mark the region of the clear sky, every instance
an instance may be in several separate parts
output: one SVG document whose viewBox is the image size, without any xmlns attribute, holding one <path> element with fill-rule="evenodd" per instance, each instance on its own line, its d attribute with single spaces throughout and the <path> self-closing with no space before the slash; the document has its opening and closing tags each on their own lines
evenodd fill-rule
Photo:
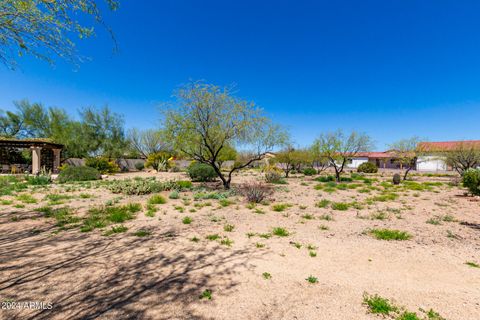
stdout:
<svg viewBox="0 0 480 320">
<path fill-rule="evenodd" d="M 112 54 L 113 45 L 105 31 L 99 30 L 97 38 L 80 41 L 79 48 L 81 53 L 92 59 L 77 69 L 60 61 L 54 67 L 33 58 L 20 58 L 20 70 L 11 71 L 0 65 L 0 109 L 13 109 L 12 101 L 26 98 L 45 105 L 63 107 L 73 114 L 82 107 L 108 105 L 117 112 L 124 114 L 127 126 L 145 128 L 158 126 L 159 102 L 171 100 L 173 90 L 186 81 L 200 79 L 219 85 L 237 84 L 238 96 L 255 102 L 266 110 L 273 119 L 289 128 L 296 142 L 301 145 L 309 144 L 320 132 L 338 129 L 365 131 L 376 141 L 376 149 L 381 150 L 395 140 L 416 135 L 431 140 L 480 139 L 480 1 L 406 0 L 295 1 L 155 0 L 122 0 L 118 12 L 105 14 L 108 25 L 114 30 L 120 50 L 117 54 Z"/>
</svg>

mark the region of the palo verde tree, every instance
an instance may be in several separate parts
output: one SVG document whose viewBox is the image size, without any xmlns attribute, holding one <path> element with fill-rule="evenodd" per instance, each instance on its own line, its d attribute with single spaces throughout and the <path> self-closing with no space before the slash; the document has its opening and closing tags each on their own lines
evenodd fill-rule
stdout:
<svg viewBox="0 0 480 320">
<path fill-rule="evenodd" d="M 276 153 L 275 159 L 274 159 L 276 163 L 278 163 L 285 174 L 285 176 L 287 179 L 291 171 L 295 169 L 299 164 L 299 160 L 297 156 L 297 153 L 294 147 L 288 144 L 285 148 L 280 151 Z"/>
<path fill-rule="evenodd" d="M 337 182 L 340 182 L 342 173 L 346 164 L 353 158 L 357 156 L 361 152 L 365 152 L 371 149 L 372 145 L 372 139 L 367 135 L 362 133 L 352 132 L 348 135 L 346 135 L 340 130 L 336 130 L 338 131 L 322 134 L 315 140 L 311 149 L 314 153 L 322 158 L 328 159 L 329 164 L 334 168 Z"/>
<path fill-rule="evenodd" d="M 164 112 L 163 126 L 169 141 L 173 142 L 174 148 L 193 160 L 210 165 L 221 180 L 225 189 L 229 189 L 233 173 L 248 166 L 254 162 L 263 159 L 264 155 L 285 140 L 285 133 L 279 126 L 275 125 L 252 103 L 233 96 L 230 88 L 225 88 L 200 82 L 192 82 L 182 87 L 176 94 L 177 104 L 168 108 Z M 232 148 L 246 150 L 231 168 L 223 172 L 219 164 L 219 160 L 227 148 Z"/>
<path fill-rule="evenodd" d="M 475 169 L 480 167 L 480 143 L 471 141 L 467 141 L 463 142 L 457 143 L 455 147 L 450 150 L 445 150 L 440 153 L 440 156 L 446 158 L 446 163 L 452 167 L 456 171 L 462 176 L 465 172 L 470 169 Z"/>
<path fill-rule="evenodd" d="M 413 138 L 398 140 L 400 141 L 395 142 L 389 146 L 394 157 L 394 161 L 400 165 L 405 171 L 402 179 L 406 181 L 408 173 L 415 168 L 419 154 L 418 147 L 420 140 L 418 137 L 411 137 Z"/>
<path fill-rule="evenodd" d="M 0 0 L 0 61 L 8 67 L 15 68 L 17 58 L 28 54 L 49 62 L 53 62 L 52 56 L 57 56 L 75 63 L 81 62 L 82 58 L 78 55 L 73 38 L 86 38 L 95 35 L 95 25 L 99 25 L 105 28 L 113 36 L 112 32 L 104 23 L 98 1 L 92 0 Z M 105 0 L 103 1 L 110 10 L 116 10 L 118 6 L 118 0 Z"/>
<path fill-rule="evenodd" d="M 129 148 L 135 153 L 147 159 L 149 155 L 159 153 L 164 151 L 168 151 L 169 153 L 173 154 L 171 146 L 167 141 L 165 136 L 161 130 L 148 129 L 143 131 L 134 128 L 128 131 L 128 140 Z"/>
</svg>

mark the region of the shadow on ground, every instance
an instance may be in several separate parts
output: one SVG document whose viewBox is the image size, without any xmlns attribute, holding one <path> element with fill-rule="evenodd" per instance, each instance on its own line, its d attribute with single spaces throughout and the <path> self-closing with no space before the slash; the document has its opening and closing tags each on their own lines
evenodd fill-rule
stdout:
<svg viewBox="0 0 480 320">
<path fill-rule="evenodd" d="M 248 259 L 253 253 L 248 250 L 236 250 L 205 243 L 193 243 L 179 236 L 174 229 L 154 230 L 149 237 L 136 237 L 129 233 L 108 237 L 99 236 L 98 232 L 82 233 L 77 230 L 64 231 L 52 236 L 53 227 L 42 223 L 42 227 L 23 227 L 22 221 L 12 222 L 4 216 L 0 216 L 0 300 L 53 302 L 53 309 L 39 310 L 1 310 L 8 319 L 81 319 L 209 319 L 205 310 L 215 303 L 215 299 L 209 302 L 199 301 L 199 295 L 203 290 L 208 289 L 226 294 L 238 284 L 234 279 L 234 275 L 249 270 Z"/>
</svg>

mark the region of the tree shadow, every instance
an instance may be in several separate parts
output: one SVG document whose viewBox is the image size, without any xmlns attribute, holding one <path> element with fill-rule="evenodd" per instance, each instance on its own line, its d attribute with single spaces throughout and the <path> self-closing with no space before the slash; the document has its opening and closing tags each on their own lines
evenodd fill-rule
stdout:
<svg viewBox="0 0 480 320">
<path fill-rule="evenodd" d="M 50 227 L 43 227 L 39 233 L 33 234 L 27 230 L 3 233 L 0 239 L 0 292 L 1 300 L 26 301 L 40 301 L 53 303 L 53 309 L 37 310 L 3 310 L 10 319 L 94 319 L 98 318 L 127 319 L 210 319 L 200 310 L 215 304 L 215 298 L 208 302 L 199 301 L 199 296 L 204 289 L 211 289 L 215 295 L 220 290 L 223 296 L 239 284 L 233 277 L 249 269 L 248 260 L 255 252 L 250 249 L 237 249 L 202 243 L 193 243 L 182 238 L 175 229 L 166 227 L 155 231 L 148 237 L 136 237 L 129 233 L 116 235 L 112 237 L 103 237 L 96 233 L 82 233 L 77 230 L 69 230 L 52 237 Z"/>
</svg>

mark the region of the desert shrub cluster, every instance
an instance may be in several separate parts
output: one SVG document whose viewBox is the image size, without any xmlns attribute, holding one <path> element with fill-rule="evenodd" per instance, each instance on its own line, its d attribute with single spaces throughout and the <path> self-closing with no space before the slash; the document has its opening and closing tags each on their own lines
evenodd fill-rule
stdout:
<svg viewBox="0 0 480 320">
<path fill-rule="evenodd" d="M 378 170 L 377 166 L 373 163 L 369 162 L 365 162 L 365 163 L 360 164 L 357 169 L 358 172 L 367 173 L 377 173 L 378 171 Z"/>
<path fill-rule="evenodd" d="M 94 168 L 98 170 L 101 174 L 110 174 L 119 172 L 120 170 L 119 166 L 113 161 L 103 157 L 93 157 L 91 158 L 87 158 L 85 161 L 85 166 Z"/>
<path fill-rule="evenodd" d="M 465 171 L 462 178 L 464 187 L 468 188 L 471 194 L 476 195 L 480 195 L 480 169 L 470 169 Z"/>
<path fill-rule="evenodd" d="M 93 167 L 83 166 L 69 166 L 61 171 L 57 179 L 58 183 L 62 183 L 80 181 L 86 181 L 97 180 L 101 179 L 101 175 L 99 171 Z"/>
<path fill-rule="evenodd" d="M 169 181 L 163 182 L 159 181 L 154 178 L 149 178 L 143 179 L 137 178 L 135 179 L 116 180 L 106 185 L 106 188 L 113 193 L 119 193 L 129 195 L 141 195 L 164 191 L 188 189 L 192 187 L 191 181 Z"/>
<path fill-rule="evenodd" d="M 242 185 L 239 189 L 240 194 L 244 196 L 249 203 L 260 203 L 274 192 L 270 186 L 260 182 L 253 182 L 251 183 L 246 183 Z"/>
<path fill-rule="evenodd" d="M 215 179 L 218 176 L 212 166 L 202 163 L 194 162 L 188 167 L 187 172 L 191 180 L 197 182 L 207 182 L 215 180 Z"/>
</svg>

